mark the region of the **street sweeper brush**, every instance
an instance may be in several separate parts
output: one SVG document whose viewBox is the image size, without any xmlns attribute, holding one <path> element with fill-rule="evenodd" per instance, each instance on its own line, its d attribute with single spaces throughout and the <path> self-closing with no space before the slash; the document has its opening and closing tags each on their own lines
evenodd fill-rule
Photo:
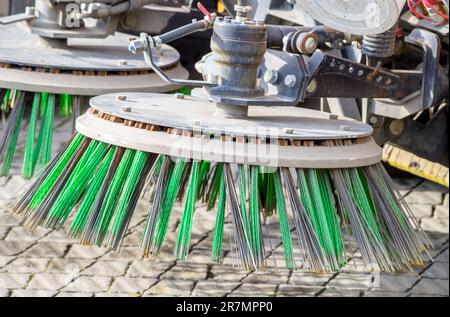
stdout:
<svg viewBox="0 0 450 317">
<path fill-rule="evenodd" d="M 29 25 L 18 22 L 12 17 L 1 18 L 5 25 L 0 24 L 0 102 L 3 125 L 0 137 L 0 176 L 8 176 L 18 142 L 21 127 L 28 123 L 23 162 L 22 175 L 26 180 L 32 177 L 37 166 L 43 166 L 50 161 L 52 154 L 52 142 L 55 116 L 76 118 L 81 112 L 80 106 L 87 102 L 87 97 L 107 93 L 124 91 L 149 92 L 168 92 L 176 90 L 183 86 L 164 82 L 139 58 L 130 58 L 127 46 L 130 36 L 117 32 L 113 36 L 114 28 L 103 34 L 97 34 L 99 27 L 64 28 L 51 24 L 53 15 L 60 11 L 46 1 L 38 0 L 35 7 L 27 10 L 31 17 L 38 16 L 32 19 Z M 179 52 L 166 45 L 156 52 L 157 62 L 162 68 L 178 77 L 187 78 L 189 73 L 179 64 Z M 23 13 L 19 18 L 25 19 Z"/>
<path fill-rule="evenodd" d="M 215 262 L 222 262 L 225 218 L 229 215 L 234 227 L 232 235 L 240 261 L 246 270 L 267 269 L 269 252 L 263 227 L 265 218 L 274 217 L 278 219 L 286 267 L 292 270 L 302 268 L 315 272 L 334 272 L 346 264 L 347 239 L 356 243 L 366 264 L 376 270 L 391 272 L 410 270 L 425 263 L 422 254 L 432 246 L 419 227 L 381 164 L 381 150 L 371 138 L 372 128 L 363 123 L 308 109 L 281 106 L 295 105 L 303 99 L 314 73 L 314 67 L 299 55 L 267 49 L 267 25 L 246 20 L 216 19 L 210 14 L 205 20 L 214 31 L 211 43 L 212 53 L 204 59 L 201 69 L 208 81 L 191 81 L 191 85 L 203 85 L 208 98 L 142 93 L 108 94 L 91 99 L 91 109 L 77 120 L 77 133 L 30 187 L 8 206 L 12 211 L 25 217 L 26 226 L 59 229 L 73 217 L 68 234 L 84 244 L 101 246 L 119 251 L 140 197 L 148 190 L 151 203 L 141 241 L 142 257 L 158 256 L 164 244 L 174 205 L 181 205 L 183 209 L 174 249 L 175 257 L 188 261 L 194 216 L 198 217 L 197 208 L 201 205 L 217 212 L 212 241 L 211 259 Z M 151 48 L 154 43 L 162 44 L 171 38 L 166 35 L 154 38 L 142 34 L 140 42 L 130 43 L 131 50 L 143 49 L 152 68 L 168 81 L 176 83 L 155 65 Z M 262 81 L 259 76 L 276 70 L 278 79 Z M 176 33 L 190 32 L 200 25 L 195 22 Z M 353 71 L 369 73 L 374 69 L 364 65 Z"/>
</svg>

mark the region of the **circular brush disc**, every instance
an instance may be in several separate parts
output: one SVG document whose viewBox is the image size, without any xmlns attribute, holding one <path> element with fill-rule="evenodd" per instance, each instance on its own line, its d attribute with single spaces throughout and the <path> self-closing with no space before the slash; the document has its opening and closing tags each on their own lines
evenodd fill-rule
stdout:
<svg viewBox="0 0 450 317">
<path fill-rule="evenodd" d="M 372 1 L 360 0 L 306 0 L 297 2 L 299 6 L 316 20 L 325 25 L 346 33 L 358 35 L 370 35 L 382 33 L 395 25 L 405 3 L 405 0 L 376 0 Z"/>
<path fill-rule="evenodd" d="M 322 112 L 299 108 L 261 107 L 255 106 L 250 108 L 247 116 L 240 118 L 224 118 L 216 109 L 215 104 L 206 100 L 186 96 L 155 94 L 136 94 L 113 94 L 96 97 L 91 100 L 91 111 L 77 120 L 77 130 L 88 137 L 112 144 L 149 152 L 175 156 L 221 162 L 275 166 L 313 168 L 339 168 L 371 165 L 379 162 L 381 158 L 381 150 L 370 137 L 373 128 L 360 122 L 334 117 Z"/>
<path fill-rule="evenodd" d="M 176 89 L 175 85 L 164 82 L 152 72 L 143 59 L 130 53 L 127 48 L 129 35 L 118 33 L 105 39 L 71 39 L 67 41 L 51 40 L 47 41 L 23 28 L 18 24 L 0 26 L 0 87 L 28 91 L 54 93 L 66 93 L 89 96 L 118 91 L 137 91 L 164 92 Z M 169 75 L 178 78 L 188 78 L 188 72 L 179 64 L 180 54 L 173 48 L 165 44 L 155 55 L 158 65 L 167 71 Z"/>
</svg>

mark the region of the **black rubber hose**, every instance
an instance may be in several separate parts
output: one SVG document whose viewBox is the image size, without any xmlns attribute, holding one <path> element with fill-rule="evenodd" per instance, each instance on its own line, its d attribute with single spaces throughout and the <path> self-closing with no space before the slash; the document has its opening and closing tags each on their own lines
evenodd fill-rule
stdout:
<svg viewBox="0 0 450 317">
<path fill-rule="evenodd" d="M 158 36 L 162 43 L 163 44 L 165 44 L 194 33 L 207 30 L 208 28 L 208 22 L 203 20 L 201 20 L 178 28 Z"/>
</svg>

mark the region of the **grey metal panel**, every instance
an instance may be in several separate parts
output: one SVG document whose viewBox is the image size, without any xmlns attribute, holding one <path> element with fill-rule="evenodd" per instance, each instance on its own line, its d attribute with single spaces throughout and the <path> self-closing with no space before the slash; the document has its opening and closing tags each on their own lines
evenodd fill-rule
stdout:
<svg viewBox="0 0 450 317">
<path fill-rule="evenodd" d="M 130 35 L 118 33 L 105 39 L 69 39 L 68 44 L 61 42 L 59 46 L 49 46 L 49 42 L 45 41 L 37 35 L 32 34 L 17 24 L 0 26 L 0 63 L 12 64 L 22 66 L 50 68 L 56 68 L 60 70 L 82 70 L 105 71 L 123 71 L 146 70 L 150 69 L 141 56 L 137 56 L 128 51 L 128 40 Z M 168 67 L 178 63 L 180 55 L 176 50 L 169 46 L 164 46 L 161 51 L 156 52 L 155 56 L 156 60 L 160 67 Z"/>
<path fill-rule="evenodd" d="M 206 133 L 222 133 L 226 132 L 233 135 L 249 135 L 304 140 L 350 139 L 370 136 L 373 130 L 370 126 L 360 122 L 345 118 L 332 117 L 328 114 L 302 108 L 286 107 L 269 107 L 253 106 L 249 107 L 248 116 L 239 118 L 224 118 L 216 108 L 215 103 L 202 99 L 186 96 L 181 99 L 177 95 L 132 93 L 119 94 L 104 95 L 93 98 L 90 102 L 91 107 L 105 113 L 118 117 L 134 121 L 186 130 L 190 130 L 194 128 Z"/>
</svg>

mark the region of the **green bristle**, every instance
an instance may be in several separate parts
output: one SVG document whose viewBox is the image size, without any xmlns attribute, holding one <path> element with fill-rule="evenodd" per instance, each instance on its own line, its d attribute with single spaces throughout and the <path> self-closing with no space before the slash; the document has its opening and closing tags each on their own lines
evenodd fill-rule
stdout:
<svg viewBox="0 0 450 317">
<path fill-rule="evenodd" d="M 11 119 L 15 121 L 15 125 L 12 131 L 10 138 L 9 143 L 6 154 L 3 160 L 3 163 L 1 171 L 0 176 L 8 176 L 11 166 L 12 162 L 15 152 L 19 134 L 20 132 L 22 120 L 25 108 L 24 103 L 19 101 L 19 103 L 16 103 L 14 111 L 17 111 L 17 116 L 12 116 Z"/>
<path fill-rule="evenodd" d="M 265 215 L 268 216 L 272 215 L 274 210 L 275 210 L 276 204 L 276 197 L 275 190 L 274 177 L 275 173 L 264 171 L 264 169 L 265 168 L 261 168 L 264 172 L 265 179 L 264 184 L 265 182 L 265 191 L 264 195 L 265 195 L 264 203 Z"/>
<path fill-rule="evenodd" d="M 4 112 L 9 112 L 10 108 L 11 97 L 13 94 L 11 89 L 7 89 L 3 98 L 1 106 L 1 110 Z"/>
<path fill-rule="evenodd" d="M 251 245 L 249 234 L 248 221 L 245 223 L 243 219 L 249 216 L 244 216 L 244 212 L 242 211 L 238 195 L 233 178 L 233 175 L 231 169 L 230 164 L 224 164 L 224 178 L 226 186 L 227 205 L 230 211 L 234 225 L 234 237 L 241 262 L 244 268 L 249 270 L 253 269 L 257 270 L 259 268 L 255 259 Z M 239 185 L 242 187 L 246 185 Z M 243 183 L 241 179 L 240 183 Z"/>
<path fill-rule="evenodd" d="M 72 100 L 71 95 L 67 94 L 62 94 L 61 96 L 60 94 L 59 105 L 59 115 L 64 118 L 66 118 L 70 117 L 71 113 L 72 105 Z"/>
<path fill-rule="evenodd" d="M 223 182 L 222 173 L 223 175 L 223 163 L 217 163 L 214 168 L 214 170 L 212 174 L 212 178 L 211 185 L 208 191 L 207 196 L 207 211 L 211 211 L 215 206 L 216 202 L 221 186 L 221 182 Z"/>
<path fill-rule="evenodd" d="M 62 171 L 66 166 L 74 154 L 79 148 L 83 141 L 87 139 L 81 134 L 77 133 L 74 137 L 72 141 L 64 153 L 55 165 L 47 177 L 43 181 L 39 188 L 36 191 L 30 203 L 30 208 L 37 208 L 43 200 L 47 195 L 53 186 L 60 175 Z"/>
<path fill-rule="evenodd" d="M 375 233 L 367 221 L 367 216 L 363 215 L 368 211 L 361 211 L 354 196 L 353 190 L 351 185 L 353 181 L 350 176 L 351 170 L 348 169 L 332 170 L 333 179 L 342 208 L 348 216 L 350 224 L 352 229 L 352 233 L 355 238 L 362 255 L 363 260 L 367 264 L 376 263 L 386 271 L 394 271 L 390 256 L 383 242 L 378 240 Z"/>
<path fill-rule="evenodd" d="M 154 191 L 154 196 L 153 196 L 151 209 L 148 215 L 144 230 L 142 237 L 140 249 L 143 257 L 148 257 L 152 252 L 152 250 L 156 226 L 162 212 L 166 194 L 169 183 L 172 170 L 174 165 L 171 161 L 170 157 L 166 156 L 159 156 L 163 159 L 158 159 L 157 165 L 159 165 L 158 177 L 155 184 Z"/>
<path fill-rule="evenodd" d="M 325 170 L 309 170 L 312 175 L 311 179 L 313 180 L 312 185 L 314 187 L 318 186 L 320 196 L 314 196 L 314 202 L 317 209 L 323 210 L 327 221 L 327 227 L 330 232 L 333 245 L 333 254 L 336 256 L 337 266 L 342 266 L 346 263 L 345 254 L 345 247 L 339 221 L 338 212 L 335 201 L 334 202 L 333 192 L 328 172 Z"/>
<path fill-rule="evenodd" d="M 175 91 L 174 93 L 180 93 L 184 95 L 190 96 L 192 91 L 193 90 L 189 87 L 184 86 L 184 87 L 181 88 Z"/>
<path fill-rule="evenodd" d="M 242 222 L 244 226 L 245 233 L 248 237 L 250 231 L 249 216 L 247 206 L 247 187 L 246 168 L 244 165 L 240 164 L 238 165 L 239 185 L 239 201 L 240 213 L 242 218 Z"/>
<path fill-rule="evenodd" d="M 106 153 L 109 145 L 98 141 L 92 141 L 88 149 L 78 163 L 72 173 L 63 189 L 50 210 L 47 218 L 44 223 L 45 227 L 56 229 L 62 226 L 73 209 L 87 189 L 89 182 L 93 176 L 93 171 L 95 171 L 99 165 Z"/>
<path fill-rule="evenodd" d="M 44 125 L 43 130 L 42 146 L 40 155 L 39 156 L 39 164 L 42 166 L 46 165 L 51 159 L 52 151 L 53 129 L 54 118 L 55 102 L 55 94 L 49 94 L 47 102 L 47 106 L 46 106 L 42 123 Z"/>
<path fill-rule="evenodd" d="M 198 198 L 202 200 L 202 202 L 204 202 L 206 198 L 206 189 L 207 187 L 210 174 L 211 167 L 211 163 L 208 161 L 201 161 L 200 167 L 199 169 L 198 194 Z"/>
<path fill-rule="evenodd" d="M 344 257 L 342 235 L 341 237 L 336 210 L 328 208 L 323 203 L 324 200 L 329 199 L 330 193 L 324 192 L 323 180 L 320 180 L 319 171 L 314 169 L 298 169 L 299 188 L 302 202 L 311 220 L 325 254 L 327 255 L 329 261 L 332 266 L 332 270 L 336 270 L 345 263 Z"/>
<path fill-rule="evenodd" d="M 250 166 L 250 179 L 249 186 L 250 184 L 249 203 L 249 225 L 250 241 L 253 252 L 255 256 L 255 260 L 258 267 L 262 267 L 265 265 L 264 260 L 264 245 L 261 232 L 260 215 L 260 198 L 258 189 L 259 167 L 257 166 Z"/>
<path fill-rule="evenodd" d="M 95 175 L 80 205 L 80 206 L 71 226 L 69 233 L 70 236 L 78 238 L 80 237 L 86 225 L 88 218 L 89 214 L 92 210 L 95 202 L 103 185 L 104 180 L 107 173 L 109 169 L 115 153 L 116 149 L 111 147 L 102 162 L 99 168 L 95 173 Z"/>
<path fill-rule="evenodd" d="M 408 220 L 408 210 L 403 209 L 399 203 L 401 200 L 400 194 L 394 190 L 395 185 L 387 180 L 386 173 L 380 163 L 376 166 L 366 167 L 363 172 L 371 193 L 374 198 L 380 221 L 385 224 L 383 232 L 388 232 L 384 235 L 384 239 L 389 246 L 390 254 L 397 259 L 397 263 L 402 263 L 396 267 L 411 270 L 415 270 L 411 265 L 423 266 L 423 261 L 421 253 L 427 249 L 426 244 L 431 245 L 427 238 L 421 235 L 421 231 L 417 232 Z"/>
<path fill-rule="evenodd" d="M 146 178 L 146 172 L 143 172 L 147 164 L 147 169 L 149 169 L 148 162 L 150 155 L 149 153 L 141 151 L 136 151 L 132 162 L 124 185 L 121 194 L 110 232 L 107 241 L 107 246 L 117 251 L 119 249 L 127 228 L 132 216 L 135 204 L 137 201 L 141 187 L 139 186 L 140 182 Z"/>
<path fill-rule="evenodd" d="M 286 188 L 294 218 L 295 228 L 300 248 L 303 252 L 301 256 L 304 264 L 306 264 L 306 268 L 314 272 L 321 273 L 327 272 L 330 266 L 321 246 L 319 239 L 310 218 L 307 213 L 301 201 L 292 176 L 288 168 L 281 168 L 284 180 L 286 184 Z"/>
<path fill-rule="evenodd" d="M 174 253 L 177 258 L 182 260 L 186 260 L 189 250 L 192 228 L 193 217 L 195 205 L 197 198 L 199 186 L 202 175 L 201 165 L 203 165 L 198 161 L 194 160 L 192 164 L 186 200 L 178 234 Z"/>
<path fill-rule="evenodd" d="M 39 108 L 40 102 L 40 94 L 34 94 L 32 107 L 31 111 L 30 120 L 27 136 L 24 156 L 22 172 L 22 177 L 25 179 L 29 179 L 33 176 L 35 167 L 33 164 L 33 154 L 35 141 L 36 125 L 38 117 Z"/>
<path fill-rule="evenodd" d="M 41 93 L 41 99 L 40 110 L 39 114 L 42 119 L 45 115 L 45 112 L 47 108 L 48 101 L 49 95 L 48 93 Z"/>
<path fill-rule="evenodd" d="M 104 239 L 107 233 L 114 214 L 116 210 L 117 206 L 120 201 L 121 192 L 122 192 L 136 153 L 136 150 L 126 149 L 115 172 L 110 184 L 109 183 L 105 198 L 93 227 L 93 240 L 95 244 L 99 246 L 102 245 Z"/>
<path fill-rule="evenodd" d="M 151 254 L 155 255 L 159 254 L 161 248 L 165 238 L 170 217 L 177 194 L 179 190 L 183 174 L 187 164 L 184 159 L 179 159 L 175 164 L 168 186 L 161 212 L 159 214 L 154 234 L 152 241 Z"/>
<path fill-rule="evenodd" d="M 291 230 L 288 218 L 285 198 L 282 185 L 280 171 L 278 171 L 273 175 L 276 198 L 277 209 L 282 236 L 284 256 L 285 260 L 286 266 L 289 270 L 295 270 L 296 268 L 291 234 Z"/>
<path fill-rule="evenodd" d="M 219 163 L 216 167 L 216 177 L 218 185 L 218 203 L 216 219 L 214 231 L 213 235 L 212 246 L 211 258 L 213 262 L 218 263 L 222 262 L 222 257 L 223 235 L 225 219 L 226 200 L 225 183 L 223 173 L 223 163 Z"/>
<path fill-rule="evenodd" d="M 48 132 L 49 121 L 46 117 L 46 111 L 48 111 L 47 103 L 48 105 L 49 94 L 45 93 L 40 93 L 40 106 L 39 114 L 40 112 L 41 121 L 40 126 L 33 153 L 33 166 L 36 167 L 39 161 L 42 156 L 44 142 L 47 142 L 46 139 Z"/>
<path fill-rule="evenodd" d="M 345 170 L 344 173 L 346 182 L 349 189 L 353 196 L 355 202 L 359 209 L 364 220 L 367 225 L 373 236 L 378 242 L 382 243 L 383 239 L 381 234 L 379 231 L 379 223 L 377 223 L 374 205 L 363 176 L 358 169 L 352 169 L 350 170 Z"/>
</svg>

